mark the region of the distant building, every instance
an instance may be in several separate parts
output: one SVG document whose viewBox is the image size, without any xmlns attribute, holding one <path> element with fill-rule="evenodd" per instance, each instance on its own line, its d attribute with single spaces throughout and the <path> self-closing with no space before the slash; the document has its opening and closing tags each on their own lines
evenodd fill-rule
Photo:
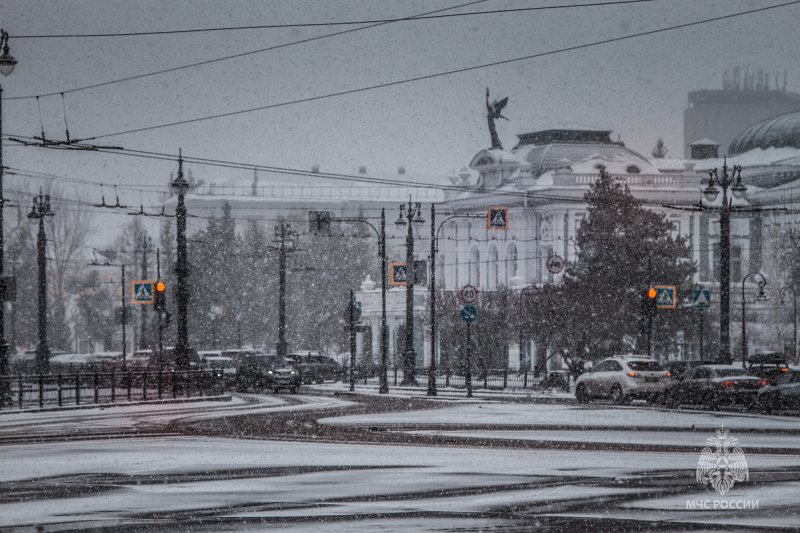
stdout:
<svg viewBox="0 0 800 533">
<path fill-rule="evenodd" d="M 688 106 L 684 111 L 684 157 L 691 158 L 691 144 L 702 139 L 712 139 L 719 144 L 721 156 L 727 154 L 731 141 L 744 129 L 753 124 L 762 120 L 800 109 L 800 94 L 786 92 L 786 73 L 776 74 L 772 80 L 768 74 L 763 71 L 750 71 L 736 67 L 723 73 L 723 90 L 701 90 L 690 92 L 688 96 Z"/>
</svg>

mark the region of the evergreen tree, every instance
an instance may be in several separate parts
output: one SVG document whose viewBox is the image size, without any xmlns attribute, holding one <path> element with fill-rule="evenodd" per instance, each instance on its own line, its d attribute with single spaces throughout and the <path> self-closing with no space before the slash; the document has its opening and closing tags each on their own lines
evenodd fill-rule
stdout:
<svg viewBox="0 0 800 533">
<path fill-rule="evenodd" d="M 659 138 L 654 148 L 651 152 L 652 157 L 659 159 L 664 158 L 668 155 L 668 150 L 666 149 L 665 144 L 661 138 Z"/>
<path fill-rule="evenodd" d="M 690 250 L 683 236 L 671 237 L 672 226 L 665 216 L 645 208 L 640 201 L 634 198 L 628 189 L 615 182 L 609 174 L 601 169 L 599 178 L 586 194 L 588 213 L 577 233 L 578 261 L 567 265 L 563 289 L 569 299 L 579 305 L 574 306 L 572 320 L 577 320 L 585 334 L 585 349 L 594 358 L 635 349 L 641 353 L 646 349 L 642 317 L 642 296 L 652 285 L 673 285 L 677 287 L 677 298 L 691 298 L 691 281 L 696 267 L 689 261 Z M 659 310 L 656 320 L 658 329 L 656 350 L 670 351 L 678 330 L 688 328 L 691 317 L 679 309 Z"/>
</svg>

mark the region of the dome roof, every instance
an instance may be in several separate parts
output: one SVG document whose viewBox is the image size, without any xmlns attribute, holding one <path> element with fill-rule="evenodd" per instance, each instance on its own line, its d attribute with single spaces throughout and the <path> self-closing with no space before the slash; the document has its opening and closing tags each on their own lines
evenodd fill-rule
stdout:
<svg viewBox="0 0 800 533">
<path fill-rule="evenodd" d="M 789 147 L 800 148 L 800 110 L 762 121 L 749 127 L 740 133 L 731 143 L 728 151 L 729 155 L 740 154 L 756 148 L 766 149 L 772 147 Z"/>
</svg>

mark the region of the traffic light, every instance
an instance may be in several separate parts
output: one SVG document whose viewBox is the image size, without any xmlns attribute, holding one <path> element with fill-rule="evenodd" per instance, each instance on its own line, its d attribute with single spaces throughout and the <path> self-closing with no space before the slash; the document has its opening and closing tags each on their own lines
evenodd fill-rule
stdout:
<svg viewBox="0 0 800 533">
<path fill-rule="evenodd" d="M 644 292 L 642 300 L 642 314 L 644 317 L 651 318 L 655 316 L 657 311 L 657 305 L 656 300 L 657 292 L 655 288 L 650 288 Z"/>
<path fill-rule="evenodd" d="M 166 302 L 166 287 L 164 283 L 159 280 L 156 285 L 156 290 L 154 296 L 154 307 L 156 311 L 161 312 L 165 312 L 167 307 Z"/>
</svg>

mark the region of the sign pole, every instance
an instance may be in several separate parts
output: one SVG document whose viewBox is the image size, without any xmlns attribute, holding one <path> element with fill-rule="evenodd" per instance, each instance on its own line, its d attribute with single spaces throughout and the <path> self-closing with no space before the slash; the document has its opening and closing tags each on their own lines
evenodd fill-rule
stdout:
<svg viewBox="0 0 800 533">
<path fill-rule="evenodd" d="M 700 351 L 700 360 L 703 361 L 704 359 L 704 353 L 703 355 L 704 349 L 704 317 L 705 313 L 702 309 L 700 312 L 699 327 L 700 325 L 700 345 L 699 343 Z"/>
<path fill-rule="evenodd" d="M 350 337 L 350 378 L 349 383 L 351 392 L 354 392 L 355 388 L 355 375 L 354 371 L 355 365 L 356 343 L 355 314 L 355 309 L 354 292 L 352 288 L 350 291 L 349 315 Z"/>
<path fill-rule="evenodd" d="M 467 397 L 472 397 L 472 387 L 471 364 L 471 322 L 467 322 L 466 327 L 467 325 L 466 344 L 467 344 L 466 351 L 466 372 L 465 381 L 467 392 Z"/>
</svg>

